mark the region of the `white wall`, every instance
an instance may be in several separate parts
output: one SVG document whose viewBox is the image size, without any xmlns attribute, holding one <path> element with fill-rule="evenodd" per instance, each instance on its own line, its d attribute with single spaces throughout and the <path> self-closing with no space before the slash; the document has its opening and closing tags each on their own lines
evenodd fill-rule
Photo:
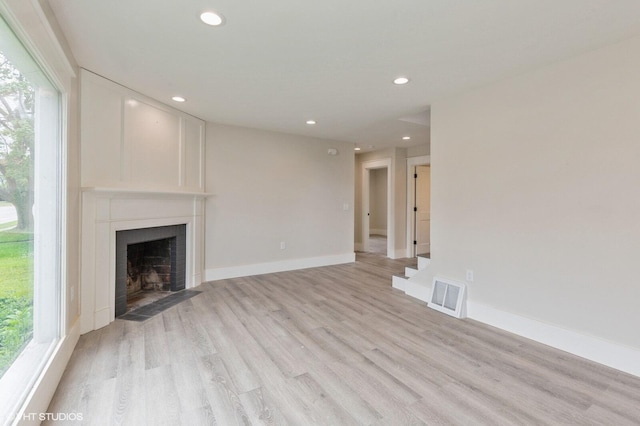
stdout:
<svg viewBox="0 0 640 426">
<path fill-rule="evenodd" d="M 418 145 L 410 147 L 407 148 L 407 158 L 422 156 L 426 156 L 430 154 L 430 145 L 428 144 L 421 144 L 423 145 Z"/>
<path fill-rule="evenodd" d="M 433 104 L 431 151 L 432 175 L 432 260 L 431 273 L 463 281 L 467 269 L 473 269 L 475 281 L 469 284 L 469 301 L 631 348 L 640 348 L 640 323 L 638 265 L 640 250 L 640 199 L 638 195 L 640 147 L 640 56 L 632 53 L 640 51 L 640 38 L 634 38 L 524 75 Z"/>
<path fill-rule="evenodd" d="M 208 280 L 310 266 L 353 261 L 353 239 L 354 157 L 352 144 L 245 128 L 208 123 L 206 157 L 207 179 L 206 191 L 213 194 L 206 203 L 206 243 L 205 276 Z M 338 148 L 338 155 L 328 155 L 328 148 Z M 285 242 L 286 249 L 281 250 L 280 243 Z"/>
<path fill-rule="evenodd" d="M 394 215 L 394 234 L 395 238 L 393 258 L 401 258 L 406 257 L 406 239 L 407 195 L 407 148 L 396 148 L 394 157 L 393 173 L 392 181 L 394 186 L 394 197 L 393 201 Z"/>
<path fill-rule="evenodd" d="M 81 70 L 81 99 L 82 187 L 90 187 L 176 191 L 202 192 L 204 188 L 204 134 L 205 126 L 203 121 L 112 82 L 88 71 Z"/>
</svg>

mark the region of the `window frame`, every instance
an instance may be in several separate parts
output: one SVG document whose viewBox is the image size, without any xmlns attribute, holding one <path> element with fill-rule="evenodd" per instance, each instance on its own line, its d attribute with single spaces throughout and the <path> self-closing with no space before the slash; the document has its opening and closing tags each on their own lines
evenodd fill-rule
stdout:
<svg viewBox="0 0 640 426">
<path fill-rule="evenodd" d="M 22 2 L 14 0 L 0 0 L 0 15 L 27 55 L 31 57 L 40 72 L 49 83 L 50 97 L 47 108 L 55 104 L 55 116 L 48 119 L 49 125 L 54 124 L 55 130 L 51 139 L 55 142 L 36 138 L 36 160 L 42 154 L 54 157 L 47 164 L 49 175 L 56 177 L 49 182 L 40 182 L 40 189 L 36 188 L 38 179 L 34 178 L 35 201 L 42 204 L 36 208 L 35 216 L 40 215 L 37 210 L 50 212 L 52 201 L 55 207 L 55 218 L 46 224 L 35 218 L 44 228 L 45 237 L 39 236 L 37 242 L 34 228 L 34 269 L 39 262 L 38 255 L 47 257 L 46 266 L 40 271 L 34 271 L 34 336 L 0 381 L 21 376 L 26 369 L 31 374 L 27 380 L 20 380 L 20 388 L 13 385 L 14 380 L 8 381 L 8 386 L 15 395 L 11 404 L 3 404 L 0 416 L 15 424 L 25 419 L 24 414 L 46 411 L 50 399 L 79 335 L 77 331 L 71 333 L 68 325 L 67 270 L 68 259 L 67 242 L 67 155 L 69 108 L 74 91 L 72 85 L 76 76 L 74 68 L 65 54 L 47 18 L 46 13 L 38 2 Z M 38 190 L 44 195 L 54 187 L 54 193 L 38 198 Z M 37 153 L 43 146 L 47 146 L 48 152 Z M 45 335 L 37 335 L 38 326 L 40 331 L 46 331 Z M 42 308 L 53 312 L 43 315 Z M 53 286 L 46 286 L 45 282 L 55 282 Z M 36 119 L 34 127 L 43 124 Z M 49 291 L 37 293 L 45 287 Z M 34 169 L 43 166 L 34 163 Z M 44 96 L 41 89 L 38 96 Z M 52 315 L 56 320 L 51 322 Z"/>
</svg>

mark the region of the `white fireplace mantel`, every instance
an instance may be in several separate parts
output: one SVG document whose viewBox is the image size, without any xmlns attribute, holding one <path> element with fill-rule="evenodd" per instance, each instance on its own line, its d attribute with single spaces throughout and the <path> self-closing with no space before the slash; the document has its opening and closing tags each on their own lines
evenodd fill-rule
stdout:
<svg viewBox="0 0 640 426">
<path fill-rule="evenodd" d="M 202 283 L 202 277 L 204 252 L 204 199 L 210 195 L 205 193 L 156 190 L 142 190 L 127 188 L 107 188 L 92 187 L 83 189 L 82 202 L 81 306 L 81 334 L 106 326 L 115 319 L 115 263 L 116 231 L 162 226 L 186 224 L 186 288 L 192 288 Z"/>
</svg>

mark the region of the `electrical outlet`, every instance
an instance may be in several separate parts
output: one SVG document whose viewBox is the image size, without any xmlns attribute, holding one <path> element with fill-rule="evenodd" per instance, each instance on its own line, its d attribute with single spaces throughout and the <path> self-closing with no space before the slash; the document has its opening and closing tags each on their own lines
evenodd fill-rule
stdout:
<svg viewBox="0 0 640 426">
<path fill-rule="evenodd" d="M 281 250 L 285 250 L 286 248 L 286 243 L 284 242 L 280 242 L 280 248 Z"/>
<path fill-rule="evenodd" d="M 471 282 L 475 281 L 474 280 L 474 275 L 473 270 L 467 270 L 466 273 L 466 281 Z"/>
</svg>

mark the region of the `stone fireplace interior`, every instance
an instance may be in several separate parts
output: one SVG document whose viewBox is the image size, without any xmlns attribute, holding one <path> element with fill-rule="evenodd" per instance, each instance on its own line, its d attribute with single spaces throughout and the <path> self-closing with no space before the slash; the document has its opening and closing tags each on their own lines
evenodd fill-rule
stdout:
<svg viewBox="0 0 640 426">
<path fill-rule="evenodd" d="M 165 226 L 121 231 L 116 232 L 116 281 L 115 316 L 119 317 L 125 313 L 153 302 L 185 288 L 186 250 L 186 225 Z"/>
</svg>

